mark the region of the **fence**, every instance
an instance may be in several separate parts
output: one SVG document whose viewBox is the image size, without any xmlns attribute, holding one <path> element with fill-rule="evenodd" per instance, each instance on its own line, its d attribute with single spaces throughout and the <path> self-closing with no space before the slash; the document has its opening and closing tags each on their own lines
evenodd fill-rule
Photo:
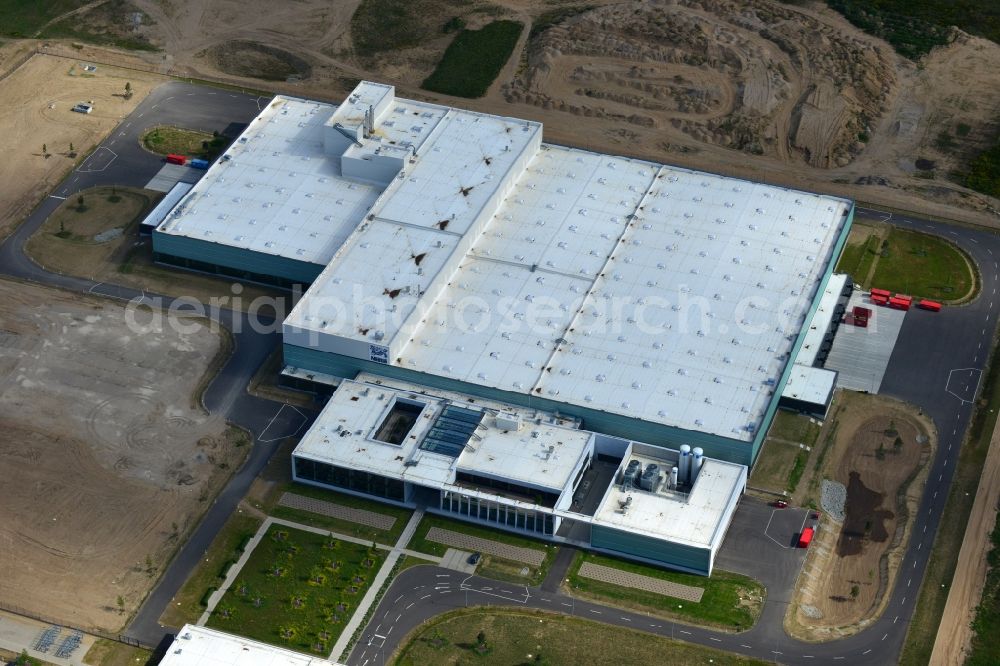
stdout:
<svg viewBox="0 0 1000 666">
<path fill-rule="evenodd" d="M 86 628 L 75 626 L 49 616 L 13 605 L 0 602 L 0 610 L 23 617 L 50 625 L 54 625 L 99 638 L 131 646 L 150 650 L 154 650 L 157 646 L 151 645 L 124 634 L 109 633 L 92 627 Z"/>
</svg>

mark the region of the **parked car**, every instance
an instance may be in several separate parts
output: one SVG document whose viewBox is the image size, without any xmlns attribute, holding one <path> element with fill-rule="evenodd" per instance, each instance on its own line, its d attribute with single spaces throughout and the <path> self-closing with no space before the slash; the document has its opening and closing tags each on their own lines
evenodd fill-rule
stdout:
<svg viewBox="0 0 1000 666">
<path fill-rule="evenodd" d="M 788 504 L 787 501 L 783 500 L 777 500 L 772 503 L 772 506 L 776 508 L 781 509 L 787 508 Z"/>
<path fill-rule="evenodd" d="M 469 556 L 467 560 L 470 565 L 476 565 L 480 562 L 482 557 L 481 553 L 476 552 Z"/>
<path fill-rule="evenodd" d="M 71 110 L 79 113 L 90 114 L 93 108 L 92 104 L 84 103 L 80 103 L 71 108 Z"/>
</svg>

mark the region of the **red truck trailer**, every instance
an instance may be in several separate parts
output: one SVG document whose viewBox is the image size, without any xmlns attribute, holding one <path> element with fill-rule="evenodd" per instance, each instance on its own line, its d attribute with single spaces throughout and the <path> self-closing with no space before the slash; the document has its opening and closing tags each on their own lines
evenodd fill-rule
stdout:
<svg viewBox="0 0 1000 666">
<path fill-rule="evenodd" d="M 812 540 L 814 535 L 814 528 L 810 527 L 805 527 L 801 533 L 798 542 L 797 547 L 802 548 L 808 548 L 808 547 Z"/>
<path fill-rule="evenodd" d="M 167 163 L 179 165 L 185 165 L 187 161 L 187 157 L 183 155 L 173 154 L 168 154 L 165 159 Z"/>
<path fill-rule="evenodd" d="M 872 288 L 870 291 L 871 296 L 873 299 L 877 296 L 883 297 L 887 300 L 891 296 L 891 292 L 887 290 Z"/>
<path fill-rule="evenodd" d="M 872 302 L 877 305 L 888 305 L 890 296 L 886 295 L 872 293 L 871 298 Z"/>
<path fill-rule="evenodd" d="M 922 309 L 928 310 L 934 312 L 940 311 L 942 306 L 941 303 L 927 299 L 923 299 L 918 302 L 918 307 Z"/>
<path fill-rule="evenodd" d="M 890 308 L 902 310 L 909 310 L 913 301 L 902 298 L 894 297 L 889 299 L 888 304 Z"/>
</svg>

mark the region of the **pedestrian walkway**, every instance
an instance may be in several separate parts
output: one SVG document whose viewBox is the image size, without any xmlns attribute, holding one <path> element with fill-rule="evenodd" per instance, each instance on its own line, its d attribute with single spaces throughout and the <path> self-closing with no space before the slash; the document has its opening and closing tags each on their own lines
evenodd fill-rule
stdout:
<svg viewBox="0 0 1000 666">
<path fill-rule="evenodd" d="M 244 551 L 235 564 L 231 566 L 222 584 L 217 591 L 210 595 L 206 609 L 196 624 L 204 627 L 214 610 L 234 582 L 255 549 L 273 524 L 331 537 L 347 542 L 371 547 L 373 541 L 318 528 L 279 518 L 268 517 L 248 543 Z M 374 543 L 377 549 L 390 551 L 390 555 L 396 552 L 396 560 L 401 554 L 426 560 L 430 563 L 438 564 L 442 561 L 439 557 L 403 548 L 398 545 L 408 543 L 416 524 L 412 517 L 396 546 Z M 404 536 L 408 537 L 403 541 Z"/>
<path fill-rule="evenodd" d="M 579 575 L 586 578 L 619 586 L 641 590 L 692 602 L 700 602 L 704 592 L 703 588 L 684 585 L 611 567 L 585 562 L 580 566 Z"/>
<path fill-rule="evenodd" d="M 278 502 L 280 506 L 307 511 L 313 513 L 360 524 L 385 531 L 390 531 L 396 523 L 396 518 L 388 515 L 371 511 L 349 507 L 334 503 L 304 496 L 289 492 L 284 492 Z"/>
<path fill-rule="evenodd" d="M 462 533 L 436 527 L 432 527 L 428 532 L 426 539 L 434 542 L 461 549 L 489 554 L 504 559 L 524 563 L 536 567 L 540 567 L 544 561 L 546 555 L 545 551 L 529 548 L 520 547 L 494 540 L 476 537 Z"/>
<path fill-rule="evenodd" d="M 423 509 L 419 509 L 414 512 L 396 543 L 389 554 L 352 617 L 341 633 L 328 658 L 330 662 L 339 662 L 341 657 L 345 653 L 355 633 L 365 620 L 369 610 L 375 602 L 382 589 L 386 584 L 401 554 L 403 554 L 404 546 L 408 544 L 424 514 Z"/>
</svg>

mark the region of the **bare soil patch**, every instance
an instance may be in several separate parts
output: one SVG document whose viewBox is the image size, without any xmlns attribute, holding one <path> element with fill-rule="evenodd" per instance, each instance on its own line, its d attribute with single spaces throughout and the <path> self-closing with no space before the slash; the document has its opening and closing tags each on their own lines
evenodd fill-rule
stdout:
<svg viewBox="0 0 1000 666">
<path fill-rule="evenodd" d="M 860 630 L 878 616 L 894 582 L 898 562 L 909 536 L 909 517 L 915 509 L 922 493 L 928 462 L 933 452 L 935 435 L 930 421 L 908 405 L 883 397 L 843 392 L 836 412 L 828 421 L 835 419 L 837 426 L 815 480 L 827 478 L 845 485 L 848 490 L 843 524 L 826 515 L 822 517 L 818 537 L 811 547 L 793 604 L 786 616 L 786 628 L 794 635 L 807 640 L 828 640 Z"/>
<path fill-rule="evenodd" d="M 186 298 L 237 310 L 256 308 L 264 316 L 290 311 L 292 304 L 292 295 L 272 288 L 202 275 L 153 263 L 149 239 L 139 239 L 137 229 L 144 216 L 162 194 L 157 192 L 127 188 L 98 187 L 82 192 L 86 209 L 78 211 L 78 198 L 67 199 L 46 221 L 28 241 L 26 251 L 36 263 L 50 271 L 92 279 L 97 282 L 116 283 L 154 293 Z M 109 200 L 115 195 L 122 199 L 116 203 Z"/>
<path fill-rule="evenodd" d="M 282 49 L 255 42 L 240 40 L 234 40 L 212 46 L 199 53 L 198 57 L 211 60 L 213 66 L 229 74 L 271 81 L 299 80 L 308 78 L 311 74 L 312 67 L 306 60 Z"/>
<path fill-rule="evenodd" d="M 135 332 L 127 325 L 123 306 L 20 283 L 0 282 L 0 474 L 16 492 L 7 492 L 0 509 L 0 600 L 84 628 L 119 629 L 152 587 L 160 570 L 224 481 L 241 462 L 247 450 L 244 435 L 192 405 L 192 394 L 220 349 L 220 337 L 195 320 L 187 321 L 183 330 Z"/>
<path fill-rule="evenodd" d="M 73 60 L 36 55 L 0 82 L 0 136 L 19 138 L 5 143 L 5 158 L 0 165 L 0 238 L 4 238 L 53 187 L 96 145 L 129 113 L 141 102 L 152 88 L 166 80 L 161 76 L 100 65 L 95 72 L 87 73 Z M 94 111 L 90 114 L 72 113 L 70 108 L 79 102 L 94 100 Z M 133 94 L 129 100 L 122 96 L 126 82 L 131 83 Z M 15 44 L 0 46 L 0 53 L 19 46 Z M 43 153 L 43 143 L 47 151 L 47 158 Z"/>
</svg>

